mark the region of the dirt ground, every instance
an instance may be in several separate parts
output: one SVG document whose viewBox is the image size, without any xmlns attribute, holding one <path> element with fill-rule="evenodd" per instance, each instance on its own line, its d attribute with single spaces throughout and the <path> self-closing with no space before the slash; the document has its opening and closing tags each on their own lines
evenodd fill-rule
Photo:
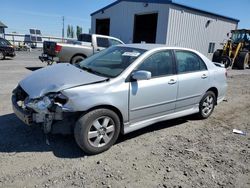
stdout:
<svg viewBox="0 0 250 188">
<path fill-rule="evenodd" d="M 228 81 L 229 86 L 226 100 L 217 106 L 212 116 L 206 120 L 197 120 L 192 116 L 159 123 L 133 133 L 120 137 L 117 143 L 109 150 L 101 154 L 93 156 L 85 156 L 76 144 L 72 136 L 49 135 L 50 146 L 46 144 L 43 132 L 38 128 L 31 128 L 23 124 L 12 112 L 10 99 L 12 90 L 21 79 L 38 67 L 45 66 L 37 58 L 40 52 L 24 53 L 18 53 L 14 60 L 0 61 L 0 187 L 110 187 L 114 188 L 125 187 L 198 187 L 250 187 L 250 70 L 240 71 L 230 70 Z M 234 128 L 246 131 L 247 135 L 239 135 L 232 132 Z"/>
</svg>

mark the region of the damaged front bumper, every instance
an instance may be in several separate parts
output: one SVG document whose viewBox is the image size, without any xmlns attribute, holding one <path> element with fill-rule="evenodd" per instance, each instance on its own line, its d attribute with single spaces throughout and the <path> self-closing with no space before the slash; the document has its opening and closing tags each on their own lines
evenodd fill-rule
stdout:
<svg viewBox="0 0 250 188">
<path fill-rule="evenodd" d="M 33 123 L 32 113 L 23 109 L 22 107 L 21 109 L 21 105 L 20 107 L 17 102 L 17 98 L 16 95 L 13 94 L 12 97 L 12 107 L 14 112 L 18 118 L 24 122 L 24 123 L 28 125 L 32 125 Z"/>
<path fill-rule="evenodd" d="M 55 133 L 70 134 L 72 131 L 72 125 L 73 125 L 75 121 L 75 117 L 76 113 L 68 112 L 68 109 L 63 108 L 63 106 L 57 103 L 52 105 L 50 110 L 47 110 L 46 113 L 42 112 L 40 113 L 26 106 L 25 101 L 26 100 L 28 96 L 23 89 L 19 86 L 13 91 L 12 96 L 12 107 L 14 112 L 18 118 L 26 124 L 30 126 L 37 125 L 42 126 L 43 129 L 45 133 Z"/>
</svg>

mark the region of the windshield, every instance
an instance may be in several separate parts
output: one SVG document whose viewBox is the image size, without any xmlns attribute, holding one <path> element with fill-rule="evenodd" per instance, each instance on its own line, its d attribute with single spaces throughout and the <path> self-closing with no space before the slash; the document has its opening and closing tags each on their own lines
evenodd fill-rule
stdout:
<svg viewBox="0 0 250 188">
<path fill-rule="evenodd" d="M 8 41 L 4 39 L 0 38 L 0 45 L 4 45 L 5 46 L 10 45 L 12 44 Z"/>
<path fill-rule="evenodd" d="M 232 33 L 232 41 L 235 43 L 239 43 L 241 41 L 250 41 L 250 34 L 244 31 L 236 31 Z"/>
<path fill-rule="evenodd" d="M 111 46 L 113 47 L 111 47 L 96 54 L 80 62 L 80 68 L 87 71 L 92 72 L 92 73 L 111 78 L 118 76 L 120 74 L 132 63 L 141 55 L 147 50 L 145 50 L 127 47 Z"/>
</svg>

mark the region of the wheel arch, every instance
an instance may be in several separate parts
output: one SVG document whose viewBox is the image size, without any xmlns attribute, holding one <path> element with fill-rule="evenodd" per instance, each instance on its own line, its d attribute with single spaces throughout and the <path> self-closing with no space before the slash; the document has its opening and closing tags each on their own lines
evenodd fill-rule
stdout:
<svg viewBox="0 0 250 188">
<path fill-rule="evenodd" d="M 92 107 L 86 111 L 84 112 L 87 113 L 94 110 L 103 108 L 111 110 L 115 112 L 118 116 L 120 120 L 121 127 L 120 132 L 122 132 L 124 124 L 123 126 L 123 116 L 121 112 L 117 107 L 110 105 L 100 105 Z"/>
<path fill-rule="evenodd" d="M 71 64 L 73 59 L 73 58 L 77 56 L 81 56 L 85 58 L 86 58 L 88 57 L 84 54 L 82 53 L 79 53 L 75 54 L 71 57 L 70 62 Z"/>
</svg>

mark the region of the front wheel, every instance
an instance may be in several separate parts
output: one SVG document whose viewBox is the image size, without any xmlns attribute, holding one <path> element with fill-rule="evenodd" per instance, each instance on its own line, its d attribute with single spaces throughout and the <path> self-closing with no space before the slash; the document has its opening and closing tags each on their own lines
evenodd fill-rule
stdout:
<svg viewBox="0 0 250 188">
<path fill-rule="evenodd" d="M 98 109 L 91 111 L 81 117 L 76 123 L 75 130 L 74 128 L 74 133 L 75 139 L 80 148 L 86 153 L 91 155 L 100 153 L 109 149 L 116 141 L 119 135 L 120 131 L 120 120 L 117 114 L 114 112 L 108 109 Z"/>
<path fill-rule="evenodd" d="M 214 93 L 215 92 L 209 91 L 202 97 L 202 98 L 199 105 L 199 111 L 198 115 L 201 119 L 205 119 L 209 117 L 212 113 L 214 109 L 216 102 L 216 97 Z"/>
<path fill-rule="evenodd" d="M 0 60 L 4 60 L 5 58 L 5 56 L 3 52 L 1 50 L 0 53 Z"/>
<path fill-rule="evenodd" d="M 232 64 L 231 59 L 227 56 L 223 56 L 222 55 L 221 60 L 220 62 L 225 65 L 225 68 L 227 68 L 231 66 Z"/>
<path fill-rule="evenodd" d="M 236 65 L 238 69 L 242 69 L 242 70 L 246 69 L 247 65 L 248 67 L 249 57 L 249 53 L 246 51 L 242 51 L 242 53 L 241 51 L 235 60 Z"/>
</svg>

